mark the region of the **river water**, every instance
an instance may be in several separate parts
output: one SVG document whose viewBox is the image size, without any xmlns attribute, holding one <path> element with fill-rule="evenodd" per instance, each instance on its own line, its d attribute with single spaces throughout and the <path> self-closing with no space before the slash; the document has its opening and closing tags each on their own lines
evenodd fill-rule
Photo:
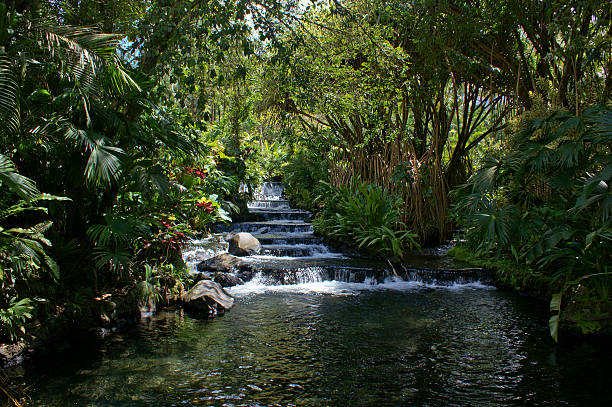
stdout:
<svg viewBox="0 0 612 407">
<path fill-rule="evenodd" d="M 30 386 L 28 406 L 486 406 L 612 406 L 610 344 L 578 343 L 562 337 L 558 346 L 549 338 L 546 303 L 500 291 L 486 284 L 477 270 L 463 270 L 437 254 L 415 257 L 407 269 L 391 272 L 382 264 L 333 251 L 314 235 L 306 212 L 291 209 L 282 198 L 282 186 L 271 184 L 264 187 L 260 200 L 251 204 L 256 220 L 228 226 L 226 231 L 250 231 L 262 241 L 263 253 L 245 258 L 255 270 L 245 277 L 247 284 L 227 289 L 236 299 L 236 306 L 222 317 L 210 321 L 178 310 L 158 313 L 126 331 L 114 334 L 99 343 L 87 342 L 59 356 L 26 367 L 21 380 Z M 187 264 L 194 268 L 197 262 L 226 248 L 209 240 L 196 242 L 184 254 Z"/>
<path fill-rule="evenodd" d="M 558 346 L 553 345 L 546 328 L 545 310 L 541 303 L 477 284 L 446 286 L 391 282 L 381 285 L 365 283 L 325 282 L 268 288 L 255 284 L 230 291 L 238 297 L 236 307 L 224 316 L 213 320 L 201 320 L 178 311 L 158 313 L 127 332 L 114 335 L 97 347 L 85 346 L 33 370 L 27 381 L 35 383 L 30 392 L 32 406 L 178 406 L 188 405 L 221 406 L 555 406 L 611 406 L 609 367 L 612 361 L 608 347 L 567 342 Z"/>
</svg>

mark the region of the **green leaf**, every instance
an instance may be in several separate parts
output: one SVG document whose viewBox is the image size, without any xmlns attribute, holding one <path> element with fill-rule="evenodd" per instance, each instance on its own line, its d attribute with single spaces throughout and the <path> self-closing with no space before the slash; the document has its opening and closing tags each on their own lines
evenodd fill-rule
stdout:
<svg viewBox="0 0 612 407">
<path fill-rule="evenodd" d="M 50 93 L 45 89 L 37 89 L 37 90 L 31 93 L 29 97 L 30 100 L 34 102 L 38 102 L 42 103 L 51 101 L 52 97 Z"/>
<path fill-rule="evenodd" d="M 560 312 L 561 308 L 562 293 L 557 293 L 557 294 L 553 294 L 550 303 L 550 312 Z"/>
<path fill-rule="evenodd" d="M 0 185 L 4 183 L 15 193 L 24 199 L 30 199 L 39 194 L 39 192 L 34 181 L 17 173 L 14 164 L 9 158 L 4 155 L 0 154 Z"/>
<path fill-rule="evenodd" d="M 559 315 L 553 315 L 549 320 L 550 335 L 555 342 L 558 342 L 558 337 L 559 319 Z"/>
</svg>

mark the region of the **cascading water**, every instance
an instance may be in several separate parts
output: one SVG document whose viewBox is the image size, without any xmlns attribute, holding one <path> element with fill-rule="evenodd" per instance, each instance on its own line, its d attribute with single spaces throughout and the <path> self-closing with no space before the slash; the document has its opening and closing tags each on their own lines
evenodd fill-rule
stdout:
<svg viewBox="0 0 612 407">
<path fill-rule="evenodd" d="M 256 199 L 248 204 L 252 220 L 219 226 L 218 230 L 225 233 L 249 232 L 263 244 L 260 254 L 242 258 L 250 265 L 249 271 L 242 271 L 240 277 L 247 282 L 247 285 L 229 290 L 236 295 L 242 295 L 249 292 L 260 292 L 270 290 L 294 290 L 303 291 L 309 289 L 314 292 L 327 291 L 335 289 L 343 293 L 374 289 L 407 290 L 419 286 L 442 286 L 447 287 L 472 286 L 487 278 L 481 269 L 463 269 L 459 270 L 455 267 L 437 268 L 423 260 L 428 258 L 433 259 L 430 263 L 437 264 L 442 257 L 434 252 L 430 255 L 419 256 L 414 267 L 395 270 L 386 263 L 376 260 L 353 256 L 335 251 L 326 245 L 319 237 L 315 236 L 310 221 L 311 213 L 303 210 L 293 209 L 283 195 L 283 183 L 267 182 L 257 189 Z M 186 254 L 186 259 L 193 268 L 197 263 L 197 256 L 193 256 L 194 250 L 188 250 Z"/>
<path fill-rule="evenodd" d="M 223 240 L 220 236 L 208 237 L 191 241 L 187 249 L 183 251 L 182 256 L 186 265 L 189 270 L 196 271 L 197 264 L 203 259 L 210 258 L 227 251 L 228 247 L 228 243 Z"/>
<path fill-rule="evenodd" d="M 281 199 L 283 195 L 284 185 L 279 182 L 265 182 L 256 190 L 254 195 L 256 199 L 261 200 L 272 200 Z"/>
</svg>

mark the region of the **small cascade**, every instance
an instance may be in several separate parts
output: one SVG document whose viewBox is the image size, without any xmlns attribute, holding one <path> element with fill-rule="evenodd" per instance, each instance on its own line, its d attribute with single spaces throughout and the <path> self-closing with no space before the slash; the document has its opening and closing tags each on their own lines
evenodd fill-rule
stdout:
<svg viewBox="0 0 612 407">
<path fill-rule="evenodd" d="M 235 233 L 242 232 L 247 232 L 253 234 L 269 234 L 267 233 L 278 234 L 293 235 L 308 234 L 312 235 L 313 231 L 312 224 L 300 221 L 280 220 L 274 221 L 242 222 L 221 226 L 217 229 L 222 232 L 231 232 Z"/>
<path fill-rule="evenodd" d="M 187 248 L 182 252 L 182 256 L 187 268 L 195 273 L 197 264 L 201 261 L 215 256 L 222 253 L 227 252 L 228 247 L 228 243 L 223 240 L 221 236 L 217 235 L 211 235 L 213 236 L 200 239 L 192 240 Z"/>
<path fill-rule="evenodd" d="M 249 202 L 249 208 L 252 209 L 290 209 L 288 200 L 282 199 L 265 199 L 253 201 Z"/>
<path fill-rule="evenodd" d="M 371 285 L 386 285 L 393 284 L 397 286 L 404 282 L 412 282 L 423 286 L 438 287 L 465 285 L 480 283 L 489 283 L 489 276 L 481 269 L 440 270 L 408 269 L 399 273 L 382 268 L 353 266 L 343 265 L 323 265 L 321 266 L 300 267 L 285 269 L 272 269 L 255 270 L 242 274 L 249 280 L 255 280 L 258 284 L 279 285 L 304 284 L 326 281 Z"/>
<path fill-rule="evenodd" d="M 471 285 L 481 281 L 487 281 L 487 277 L 483 270 L 452 267 L 435 251 L 418 254 L 411 260 L 412 267 L 394 270 L 388 263 L 373 259 L 357 257 L 334 251 L 315 235 L 310 221 L 311 212 L 291 208 L 289 201 L 283 197 L 283 183 L 267 182 L 257 189 L 254 200 L 248 203 L 250 221 L 219 225 L 216 231 L 224 233 L 249 232 L 263 245 L 259 254 L 242 258 L 249 265 L 241 269 L 239 276 L 248 283 L 241 288 L 233 287 L 232 292 L 246 293 L 251 288 L 256 291 L 262 291 L 262 287 L 293 286 L 303 290 L 314 284 L 323 284 L 328 290 L 330 281 L 345 288 L 348 283 L 351 290 L 388 289 L 412 289 L 416 287 L 453 287 L 458 285 Z M 218 251 L 226 248 L 209 240 L 199 241 L 183 254 L 187 263 L 192 266 L 202 259 L 200 254 L 212 254 L 211 247 Z"/>
<path fill-rule="evenodd" d="M 282 199 L 284 188 L 283 183 L 279 182 L 265 182 L 255 191 L 254 195 L 255 199 L 260 201 L 263 200 L 278 200 Z"/>
<path fill-rule="evenodd" d="M 319 239 L 315 237 L 312 225 L 309 221 L 311 213 L 304 210 L 293 209 L 283 195 L 284 185 L 278 182 L 265 182 L 257 191 L 255 195 L 256 199 L 248 204 L 249 211 L 254 221 L 235 223 L 227 226 L 224 231 L 233 232 L 250 232 L 262 243 L 262 249 L 259 256 L 252 256 L 251 260 L 256 268 L 273 268 L 283 270 L 287 268 L 295 269 L 294 264 L 279 264 L 288 259 L 299 260 L 316 258 L 322 260 L 328 258 L 335 258 L 342 257 L 342 254 L 333 252 Z"/>
<path fill-rule="evenodd" d="M 282 257 L 311 257 L 315 255 L 320 255 L 330 253 L 329 249 L 326 245 L 320 244 L 267 244 L 262 249 L 261 254 L 266 255 Z"/>
</svg>

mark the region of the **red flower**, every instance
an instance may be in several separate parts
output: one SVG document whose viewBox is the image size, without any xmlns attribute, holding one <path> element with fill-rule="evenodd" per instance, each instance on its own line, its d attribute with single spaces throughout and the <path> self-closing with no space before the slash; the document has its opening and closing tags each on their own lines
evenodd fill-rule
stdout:
<svg viewBox="0 0 612 407">
<path fill-rule="evenodd" d="M 195 205 L 202 208 L 206 210 L 207 213 L 212 213 L 214 210 L 213 203 L 211 202 L 196 202 Z"/>
</svg>

